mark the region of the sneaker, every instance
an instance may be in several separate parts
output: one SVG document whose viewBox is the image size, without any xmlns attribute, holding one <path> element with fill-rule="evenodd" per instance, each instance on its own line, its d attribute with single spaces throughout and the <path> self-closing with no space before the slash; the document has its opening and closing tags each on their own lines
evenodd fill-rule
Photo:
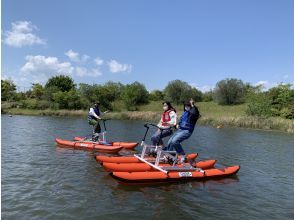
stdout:
<svg viewBox="0 0 294 220">
<path fill-rule="evenodd" d="M 181 159 L 180 160 L 181 163 L 186 163 L 187 161 L 186 155 L 182 155 Z"/>
<path fill-rule="evenodd" d="M 97 142 L 99 139 L 99 135 L 96 133 L 92 135 L 92 141 L 93 141 Z"/>
</svg>

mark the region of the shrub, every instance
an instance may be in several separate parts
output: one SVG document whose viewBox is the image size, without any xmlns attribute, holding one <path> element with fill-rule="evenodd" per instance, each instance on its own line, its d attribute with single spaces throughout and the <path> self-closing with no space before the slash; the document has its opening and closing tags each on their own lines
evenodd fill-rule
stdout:
<svg viewBox="0 0 294 220">
<path fill-rule="evenodd" d="M 291 84 L 281 84 L 277 86 L 272 88 L 268 91 L 268 95 L 271 99 L 272 103 L 273 113 L 274 116 L 280 116 L 286 118 L 292 119 L 293 118 L 294 110 L 294 90 L 292 89 L 291 88 Z"/>
<path fill-rule="evenodd" d="M 163 101 L 164 97 L 164 93 L 162 91 L 158 90 L 155 90 L 151 92 L 150 91 L 149 98 L 151 101 Z"/>
<path fill-rule="evenodd" d="M 248 98 L 248 106 L 246 110 L 246 113 L 247 115 L 258 116 L 268 117 L 272 115 L 273 113 L 271 107 L 271 100 L 269 96 L 267 94 L 263 93 L 252 93 Z"/>
<path fill-rule="evenodd" d="M 204 93 L 203 92 L 203 97 L 202 101 L 207 102 L 213 101 L 213 91 L 212 90 Z"/>
</svg>

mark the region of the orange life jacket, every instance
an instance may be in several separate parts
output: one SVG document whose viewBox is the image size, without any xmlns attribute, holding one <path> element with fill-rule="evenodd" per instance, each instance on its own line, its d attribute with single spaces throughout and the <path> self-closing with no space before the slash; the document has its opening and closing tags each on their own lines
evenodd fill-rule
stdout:
<svg viewBox="0 0 294 220">
<path fill-rule="evenodd" d="M 164 112 L 163 111 L 162 118 L 162 126 L 168 126 L 171 124 L 167 123 L 171 120 L 170 113 L 170 112 L 174 110 L 168 110 Z"/>
</svg>

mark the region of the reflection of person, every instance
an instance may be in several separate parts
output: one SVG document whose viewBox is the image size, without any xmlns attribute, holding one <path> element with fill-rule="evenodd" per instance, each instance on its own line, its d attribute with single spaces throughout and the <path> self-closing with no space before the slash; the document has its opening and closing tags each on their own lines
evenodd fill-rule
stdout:
<svg viewBox="0 0 294 220">
<path fill-rule="evenodd" d="M 170 102 L 163 102 L 163 107 L 164 113 L 163 111 L 162 116 L 159 123 L 158 122 L 158 127 L 163 128 L 166 130 L 162 130 L 162 134 L 159 128 L 156 132 L 155 132 L 151 138 L 151 140 L 154 146 L 159 145 L 163 145 L 162 138 L 170 136 L 172 133 L 172 127 L 176 126 L 177 120 L 177 116 L 176 111 L 172 106 Z"/>
<path fill-rule="evenodd" d="M 194 105 L 194 102 L 191 98 L 191 100 L 184 103 L 184 111 L 182 115 L 178 125 L 177 126 L 178 130 L 174 133 L 170 139 L 169 138 L 167 149 L 169 151 L 176 150 L 179 155 L 183 155 L 182 160 L 183 163 L 186 159 L 185 153 L 182 147 L 181 142 L 182 142 L 187 139 L 191 136 L 194 130 L 195 125 L 200 116 L 198 108 Z"/>
<path fill-rule="evenodd" d="M 100 102 L 99 101 L 95 103 L 93 107 L 90 108 L 88 115 L 88 123 L 93 126 L 93 134 L 96 134 L 101 132 L 101 127 L 99 123 L 99 120 L 101 120 L 100 115 L 101 115 L 99 107 L 100 106 Z"/>
</svg>

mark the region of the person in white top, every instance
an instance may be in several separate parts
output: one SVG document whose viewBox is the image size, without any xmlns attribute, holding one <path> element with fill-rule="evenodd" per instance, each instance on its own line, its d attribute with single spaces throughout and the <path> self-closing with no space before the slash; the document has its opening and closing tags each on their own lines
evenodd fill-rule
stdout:
<svg viewBox="0 0 294 220">
<path fill-rule="evenodd" d="M 99 120 L 101 120 L 100 114 L 101 115 L 99 107 L 100 103 L 99 101 L 95 103 L 93 107 L 90 108 L 88 115 L 88 123 L 93 126 L 93 134 L 97 133 L 97 134 L 101 132 L 101 126 L 100 128 Z"/>
<path fill-rule="evenodd" d="M 158 127 L 163 128 L 166 130 L 162 130 L 162 134 L 159 128 L 153 135 L 152 134 L 151 140 L 154 146 L 162 146 L 163 144 L 162 138 L 170 136 L 173 132 L 172 128 L 173 128 L 176 126 L 177 122 L 177 116 L 176 111 L 172 106 L 170 102 L 167 101 L 162 103 L 164 112 L 163 112 L 160 120 L 158 124 Z"/>
</svg>

